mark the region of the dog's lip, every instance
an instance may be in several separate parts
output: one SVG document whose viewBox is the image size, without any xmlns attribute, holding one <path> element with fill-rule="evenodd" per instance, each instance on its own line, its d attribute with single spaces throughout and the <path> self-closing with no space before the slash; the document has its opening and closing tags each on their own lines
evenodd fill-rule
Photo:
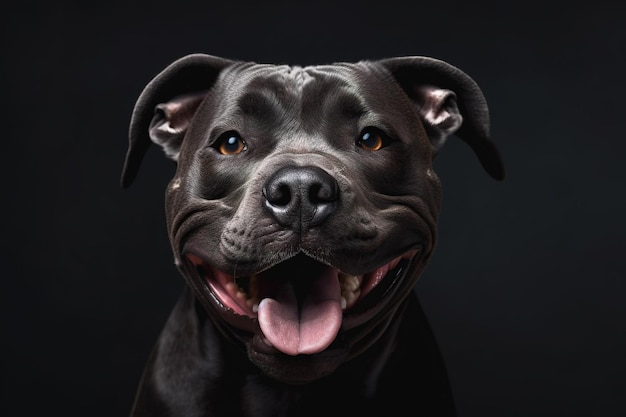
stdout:
<svg viewBox="0 0 626 417">
<path fill-rule="evenodd" d="M 393 258 L 388 262 L 368 273 L 359 275 L 347 274 L 333 267 L 321 265 L 335 270 L 340 283 L 342 293 L 341 304 L 343 316 L 342 321 L 342 330 L 346 330 L 362 324 L 371 318 L 386 301 L 386 293 L 396 287 L 396 282 L 406 273 L 408 266 L 420 253 L 420 249 L 412 248 Z M 232 275 L 227 274 L 212 266 L 199 255 L 191 251 L 187 251 L 184 255 L 188 262 L 198 273 L 202 285 L 210 295 L 209 299 L 222 315 L 231 325 L 250 333 L 258 333 L 257 310 L 262 297 L 248 297 L 245 291 L 238 288 Z M 262 275 L 269 274 L 274 267 L 236 280 L 249 282 Z M 376 291 L 376 298 L 367 297 Z M 379 285 L 384 281 L 386 285 Z M 308 257 L 310 261 L 317 262 Z"/>
</svg>

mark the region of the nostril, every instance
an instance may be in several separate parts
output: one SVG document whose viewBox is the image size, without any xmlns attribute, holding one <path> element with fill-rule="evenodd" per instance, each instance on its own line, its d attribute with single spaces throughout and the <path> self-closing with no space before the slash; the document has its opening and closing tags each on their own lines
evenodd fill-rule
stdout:
<svg viewBox="0 0 626 417">
<path fill-rule="evenodd" d="M 326 203 L 334 201 L 337 199 L 338 192 L 337 189 L 337 185 L 335 181 L 326 182 L 314 183 L 310 185 L 308 196 L 310 202 L 314 204 Z"/>
<path fill-rule="evenodd" d="M 279 207 L 286 206 L 290 203 L 292 199 L 292 195 L 291 188 L 288 184 L 282 183 L 273 183 L 268 187 L 263 187 L 263 195 L 268 202 L 273 205 Z"/>
</svg>

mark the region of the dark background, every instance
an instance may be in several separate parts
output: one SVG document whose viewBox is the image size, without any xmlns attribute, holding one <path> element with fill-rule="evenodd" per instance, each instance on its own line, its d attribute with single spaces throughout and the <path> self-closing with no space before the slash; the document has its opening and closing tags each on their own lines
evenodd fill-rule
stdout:
<svg viewBox="0 0 626 417">
<path fill-rule="evenodd" d="M 545 416 L 626 416 L 626 232 L 624 191 L 626 139 L 623 129 L 626 62 L 626 16 L 618 2 L 563 2 L 562 8 L 542 3 L 398 2 L 388 0 L 375 5 L 364 2 L 207 2 L 97 3 L 21 2 L 22 6 L 2 6 L 2 193 L 0 415 L 127 416 L 144 362 L 183 284 L 173 265 L 164 225 L 163 194 L 174 167 L 153 146 L 136 181 L 128 191 L 119 187 L 130 115 L 135 101 L 145 84 L 171 61 L 195 51 L 236 59 L 303 65 L 407 55 L 427 55 L 443 59 L 467 72 L 481 86 L 490 106 L 493 138 L 500 145 L 509 174 L 501 184 L 488 177 L 466 145 L 452 137 L 435 164 L 445 186 L 438 250 L 416 288 L 439 341 L 449 371 L 460 417 Z"/>
</svg>

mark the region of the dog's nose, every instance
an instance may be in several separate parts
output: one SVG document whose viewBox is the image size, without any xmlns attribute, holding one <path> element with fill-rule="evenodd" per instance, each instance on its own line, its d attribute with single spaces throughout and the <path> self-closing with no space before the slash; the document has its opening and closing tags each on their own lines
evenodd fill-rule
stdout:
<svg viewBox="0 0 626 417">
<path fill-rule="evenodd" d="M 290 166 L 281 168 L 268 179 L 263 188 L 265 208 L 275 217 L 279 224 L 289 227 L 296 231 L 305 231 L 323 222 L 336 207 L 339 197 L 339 186 L 333 177 L 321 168 L 310 166 Z"/>
</svg>

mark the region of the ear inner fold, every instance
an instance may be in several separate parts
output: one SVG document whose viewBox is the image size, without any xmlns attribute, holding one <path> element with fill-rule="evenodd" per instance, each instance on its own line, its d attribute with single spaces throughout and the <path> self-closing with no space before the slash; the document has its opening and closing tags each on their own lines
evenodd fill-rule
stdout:
<svg viewBox="0 0 626 417">
<path fill-rule="evenodd" d="M 176 97 L 168 102 L 157 105 L 149 129 L 149 135 L 151 140 L 162 147 L 167 156 L 172 160 L 177 161 L 181 143 L 189 125 L 198 107 L 207 94 L 206 90 L 201 92 L 188 94 Z"/>
</svg>

